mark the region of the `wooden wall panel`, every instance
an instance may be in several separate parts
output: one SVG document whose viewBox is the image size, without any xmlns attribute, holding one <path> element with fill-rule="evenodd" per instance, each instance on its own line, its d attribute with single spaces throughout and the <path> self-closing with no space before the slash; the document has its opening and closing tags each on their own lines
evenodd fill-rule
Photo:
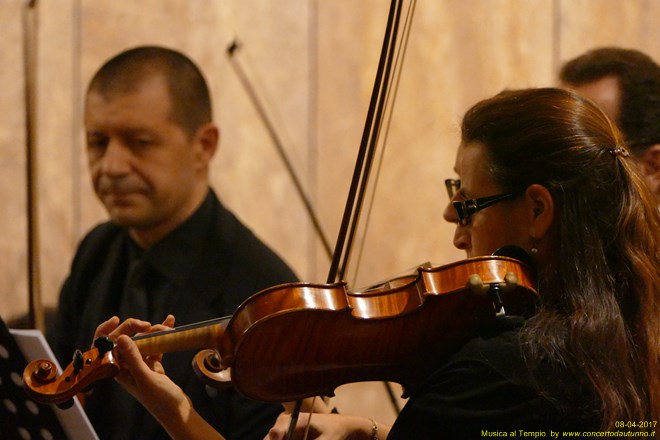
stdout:
<svg viewBox="0 0 660 440">
<path fill-rule="evenodd" d="M 20 2 L 9 2 L 1 1 L 0 6 L 0 21 L 2 28 L 2 36 L 0 54 L 0 83 L 2 87 L 0 94 L 0 112 L 3 116 L 0 120 L 0 228 L 0 253 L 2 260 L 0 268 L 0 314 L 5 320 L 13 313 L 28 310 L 27 255 L 26 153 L 24 90 L 22 13 Z"/>
<path fill-rule="evenodd" d="M 38 48 L 37 107 L 38 195 L 41 282 L 41 295 L 48 308 L 55 305 L 58 291 L 69 268 L 74 249 L 80 237 L 75 228 L 80 205 L 80 179 L 84 169 L 80 164 L 80 145 L 76 140 L 80 138 L 79 105 L 75 91 L 77 87 L 76 45 L 72 2 L 38 2 L 39 28 Z"/>
<path fill-rule="evenodd" d="M 563 62 L 574 57 L 591 48 L 610 45 L 637 49 L 645 52 L 653 57 L 656 61 L 660 60 L 660 32 L 657 25 L 660 14 L 660 2 L 653 0 L 618 1 L 614 0 L 559 0 L 558 44 L 561 62 Z"/>
<path fill-rule="evenodd" d="M 215 80 L 218 84 L 219 119 L 223 133 L 222 145 L 213 171 L 216 185 L 227 203 L 255 232 L 280 253 L 302 278 L 312 278 L 310 252 L 320 243 L 311 234 L 310 223 L 293 183 L 257 110 L 224 52 L 229 43 L 235 39 L 242 45 L 233 57 L 234 63 L 242 71 L 273 126 L 285 152 L 304 188 L 311 198 L 310 181 L 316 177 L 309 174 L 308 122 L 310 86 L 311 82 L 309 59 L 313 44 L 309 38 L 309 22 L 312 11 L 310 2 L 303 0 L 288 0 L 284 2 L 274 2 L 267 0 L 236 1 L 228 11 L 227 28 L 215 46 L 215 55 L 222 69 Z"/>
</svg>

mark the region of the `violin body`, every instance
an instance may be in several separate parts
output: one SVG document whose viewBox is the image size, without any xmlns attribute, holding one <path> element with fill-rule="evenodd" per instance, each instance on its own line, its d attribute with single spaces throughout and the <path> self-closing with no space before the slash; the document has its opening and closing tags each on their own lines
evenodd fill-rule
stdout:
<svg viewBox="0 0 660 440">
<path fill-rule="evenodd" d="M 434 369 L 476 335 L 480 326 L 496 317 L 496 309 L 488 291 L 491 285 L 502 289 L 502 300 L 508 313 L 523 315 L 532 313 L 537 297 L 529 268 L 518 261 L 507 257 L 479 257 L 444 266 L 418 269 L 417 276 L 405 277 L 367 292 L 348 292 L 344 284 L 318 285 L 296 283 L 264 290 L 243 303 L 236 311 L 227 328 L 219 350 L 224 367 L 231 368 L 232 383 L 241 393 L 255 400 L 279 402 L 295 400 L 316 395 L 333 396 L 335 388 L 343 384 L 362 381 L 397 381 L 407 390 L 426 378 Z"/>
<path fill-rule="evenodd" d="M 196 369 L 213 378 L 230 376 L 233 386 L 244 395 L 255 400 L 273 402 L 292 401 L 316 395 L 332 396 L 339 385 L 361 381 L 389 381 L 401 383 L 407 391 L 423 380 L 447 358 L 475 336 L 480 326 L 493 320 L 503 306 L 507 314 L 526 315 L 533 313 L 537 296 L 530 268 L 516 259 L 500 256 L 472 258 L 443 266 L 418 269 L 416 275 L 398 278 L 362 292 L 347 291 L 345 283 L 329 284 L 292 283 L 272 287 L 257 293 L 241 304 L 232 317 L 218 319 L 133 338 L 143 355 L 206 347 L 208 353 L 219 353 L 220 358 L 208 363 L 208 356 L 195 357 Z M 59 404 L 67 401 L 97 380 L 116 375 L 121 367 L 111 341 L 109 346 L 102 344 L 83 354 L 58 377 L 53 362 L 45 360 L 32 361 L 23 372 L 24 386 L 33 399 L 42 403 Z"/>
</svg>

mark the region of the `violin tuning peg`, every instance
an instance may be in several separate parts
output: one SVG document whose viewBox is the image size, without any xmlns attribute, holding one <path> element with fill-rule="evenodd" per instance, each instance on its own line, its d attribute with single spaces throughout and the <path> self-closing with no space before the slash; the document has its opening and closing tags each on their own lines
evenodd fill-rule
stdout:
<svg viewBox="0 0 660 440">
<path fill-rule="evenodd" d="M 74 353 L 72 362 L 74 375 L 78 374 L 82 369 L 84 366 L 84 356 L 81 350 L 77 349 Z"/>
<path fill-rule="evenodd" d="M 102 357 L 108 352 L 114 348 L 114 344 L 112 340 L 105 336 L 95 338 L 93 345 L 97 348 L 99 352 L 99 356 Z"/>
<path fill-rule="evenodd" d="M 480 276 L 476 274 L 472 274 L 468 278 L 467 286 L 473 294 L 478 295 L 484 295 L 488 292 L 489 288 L 482 280 Z"/>
</svg>

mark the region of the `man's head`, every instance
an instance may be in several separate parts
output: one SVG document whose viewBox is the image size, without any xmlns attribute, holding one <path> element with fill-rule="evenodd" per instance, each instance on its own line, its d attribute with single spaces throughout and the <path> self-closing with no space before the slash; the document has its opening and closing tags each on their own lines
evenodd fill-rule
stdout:
<svg viewBox="0 0 660 440">
<path fill-rule="evenodd" d="M 155 75 L 161 75 L 166 83 L 166 88 L 172 105 L 170 119 L 184 129 L 191 137 L 201 125 L 212 122 L 212 112 L 210 94 L 205 80 L 199 68 L 188 58 L 179 52 L 165 48 L 153 46 L 144 46 L 127 50 L 110 59 L 99 69 L 90 82 L 87 93 L 97 93 L 103 96 L 108 97 L 134 92 L 146 81 L 150 81 Z"/>
<path fill-rule="evenodd" d="M 94 189 L 114 222 L 128 227 L 132 237 L 144 248 L 151 246 L 188 218 L 202 202 L 208 190 L 208 165 L 217 148 L 219 133 L 212 120 L 209 92 L 201 72 L 190 60 L 178 52 L 158 47 L 139 47 L 119 54 L 104 64 L 91 81 L 85 101 L 85 125 L 89 163 Z"/>
<path fill-rule="evenodd" d="M 593 100 L 615 121 L 623 133 L 629 147 L 642 167 L 642 171 L 653 192 L 660 198 L 660 123 L 660 66 L 648 56 L 636 50 L 607 47 L 592 50 L 566 63 L 562 68 L 559 75 L 562 85 Z"/>
</svg>

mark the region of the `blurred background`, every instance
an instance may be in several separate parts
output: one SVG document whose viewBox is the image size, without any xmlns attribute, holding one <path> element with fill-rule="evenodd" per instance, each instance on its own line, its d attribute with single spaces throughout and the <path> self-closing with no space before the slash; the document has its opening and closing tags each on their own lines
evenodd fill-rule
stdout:
<svg viewBox="0 0 660 440">
<path fill-rule="evenodd" d="M 371 94 L 389 7 L 387 0 L 78 0 L 38 1 L 0 0 L 0 85 L 0 255 L 0 317 L 9 322 L 28 314 L 28 223 L 36 225 L 37 287 L 44 307 L 53 308 L 79 239 L 106 216 L 93 194 L 87 170 L 81 116 L 82 100 L 89 77 L 106 59 L 127 48 L 145 44 L 162 45 L 181 50 L 199 64 L 211 87 L 216 120 L 221 130 L 221 146 L 212 164 L 212 182 L 222 201 L 292 266 L 303 281 L 324 283 L 330 263 L 273 142 L 238 73 L 239 67 L 264 107 L 331 243 L 335 243 Z M 443 180 L 452 174 L 460 118 L 469 106 L 506 88 L 556 85 L 556 73 L 563 62 L 591 48 L 610 45 L 639 49 L 660 60 L 660 1 L 654 0 L 418 0 L 372 204 L 363 211 L 363 222 L 347 276 L 349 286 L 359 287 L 384 279 L 428 261 L 438 265 L 464 258 L 452 245 L 453 226 L 442 221 L 442 212 L 447 203 Z M 361 408 L 386 422 L 394 415 L 379 384 L 363 384 L 340 389 L 336 404 L 346 412 Z M 28 219 L 27 140 L 33 144 L 35 217 Z M 230 60 L 226 48 L 236 40 L 241 46 Z M 31 91 L 33 106 L 27 106 L 26 89 Z"/>
</svg>

